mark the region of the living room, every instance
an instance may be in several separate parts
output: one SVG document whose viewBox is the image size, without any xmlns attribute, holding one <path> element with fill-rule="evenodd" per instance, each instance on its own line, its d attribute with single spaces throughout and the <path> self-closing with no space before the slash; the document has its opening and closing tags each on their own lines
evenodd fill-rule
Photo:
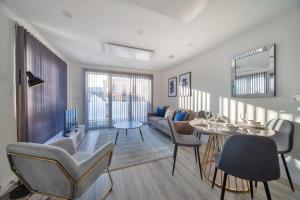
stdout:
<svg viewBox="0 0 300 200">
<path fill-rule="evenodd" d="M 104 199 L 252 199 L 300 199 L 300 193 L 300 103 L 299 58 L 300 4 L 299 0 L 261 0 L 249 1 L 227 0 L 150 1 L 126 0 L 53 1 L 47 0 L 0 0 L 0 89 L 1 93 L 0 114 L 0 197 L 4 199 Z M 276 153 L 271 153 L 275 144 Z M 226 149 L 231 155 L 226 158 Z"/>
</svg>

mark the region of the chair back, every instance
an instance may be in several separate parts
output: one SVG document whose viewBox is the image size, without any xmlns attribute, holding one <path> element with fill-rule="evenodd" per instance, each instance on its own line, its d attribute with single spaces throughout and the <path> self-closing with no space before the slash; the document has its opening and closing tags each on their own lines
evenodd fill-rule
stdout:
<svg viewBox="0 0 300 200">
<path fill-rule="evenodd" d="M 276 139 L 280 139 L 282 141 L 286 141 L 289 143 L 284 145 L 288 149 L 284 149 L 286 150 L 286 153 L 288 153 L 293 149 L 294 131 L 294 125 L 292 121 L 276 118 L 274 118 L 267 123 L 267 127 L 271 129 L 276 131 L 276 135 L 281 135 L 278 137 L 279 136 L 274 137 L 275 141 Z"/>
<path fill-rule="evenodd" d="M 196 117 L 199 118 L 206 118 L 205 113 L 205 112 L 206 111 L 202 110 L 198 112 Z M 212 117 L 212 113 L 210 113 L 209 116 L 210 119 Z"/>
<path fill-rule="evenodd" d="M 31 191 L 36 191 L 41 193 L 50 194 L 59 197 L 68 198 L 72 198 L 73 193 L 73 189 L 72 182 L 74 181 L 72 177 L 76 177 L 77 175 L 74 169 L 78 168 L 77 162 L 63 149 L 53 146 L 43 144 L 23 143 L 18 143 L 14 144 L 7 145 L 7 154 L 10 165 L 12 170 L 26 185 Z"/>
<path fill-rule="evenodd" d="M 175 125 L 171 118 L 172 117 L 167 117 L 168 122 L 170 129 L 171 135 L 171 139 L 174 144 L 178 143 L 177 142 L 176 139 L 176 135 L 178 134 L 176 130 Z"/>
<path fill-rule="evenodd" d="M 270 138 L 261 136 L 249 135 L 233 135 L 226 141 L 220 155 L 219 161 L 217 164 L 218 168 L 222 170 L 231 175 L 244 179 L 248 180 L 265 181 L 269 181 L 277 179 L 280 177 L 280 173 L 279 162 L 277 154 L 277 148 L 275 142 Z"/>
</svg>

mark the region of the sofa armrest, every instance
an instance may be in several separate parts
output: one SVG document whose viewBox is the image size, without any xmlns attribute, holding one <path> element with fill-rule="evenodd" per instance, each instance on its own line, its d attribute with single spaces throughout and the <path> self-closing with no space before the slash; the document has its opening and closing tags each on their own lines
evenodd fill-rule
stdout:
<svg viewBox="0 0 300 200">
<path fill-rule="evenodd" d="M 73 155 L 76 151 L 75 146 L 71 138 L 65 138 L 61 139 L 55 142 L 48 144 L 54 146 L 59 147 L 65 150 L 71 155 Z"/>
<path fill-rule="evenodd" d="M 189 121 L 176 121 L 175 123 L 174 121 L 175 128 L 177 132 L 177 133 L 182 134 L 189 135 L 194 134 L 195 129 L 189 124 Z"/>
<path fill-rule="evenodd" d="M 93 171 L 103 172 L 104 170 L 108 168 L 111 162 L 112 155 L 114 150 L 114 145 L 112 142 L 108 142 L 110 143 L 107 143 L 85 159 L 79 163 L 79 171 L 80 178 L 89 174 L 89 173 L 93 173 Z"/>
<path fill-rule="evenodd" d="M 147 113 L 147 117 L 151 117 L 156 116 L 156 113 Z"/>
</svg>

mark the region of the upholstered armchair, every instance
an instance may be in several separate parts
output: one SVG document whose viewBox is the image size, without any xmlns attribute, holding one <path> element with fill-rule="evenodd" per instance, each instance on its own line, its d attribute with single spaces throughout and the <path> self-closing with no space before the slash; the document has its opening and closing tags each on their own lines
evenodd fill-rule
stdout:
<svg viewBox="0 0 300 200">
<path fill-rule="evenodd" d="M 112 189 L 112 181 L 109 169 L 114 148 L 114 143 L 107 143 L 93 153 L 88 155 L 76 151 L 73 142 L 70 138 L 64 138 L 50 145 L 29 143 L 18 143 L 7 145 L 7 155 L 12 170 L 20 180 L 22 182 L 34 193 L 39 193 L 66 199 L 74 199 L 80 197 L 99 177 L 102 174 L 107 170 L 110 181 L 110 189 L 105 193 L 105 197 Z"/>
</svg>

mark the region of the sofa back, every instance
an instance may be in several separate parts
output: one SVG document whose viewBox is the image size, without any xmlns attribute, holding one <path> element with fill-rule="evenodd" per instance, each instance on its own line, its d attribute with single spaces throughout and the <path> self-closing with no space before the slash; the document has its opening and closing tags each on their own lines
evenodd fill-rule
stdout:
<svg viewBox="0 0 300 200">
<path fill-rule="evenodd" d="M 197 115 L 197 112 L 192 111 L 194 110 L 180 108 L 175 106 L 165 106 L 163 107 L 168 109 L 167 110 L 166 112 L 170 111 L 174 111 L 175 113 L 180 111 L 185 112 L 189 113 L 188 114 L 186 121 L 190 121 L 194 119 Z"/>
</svg>

